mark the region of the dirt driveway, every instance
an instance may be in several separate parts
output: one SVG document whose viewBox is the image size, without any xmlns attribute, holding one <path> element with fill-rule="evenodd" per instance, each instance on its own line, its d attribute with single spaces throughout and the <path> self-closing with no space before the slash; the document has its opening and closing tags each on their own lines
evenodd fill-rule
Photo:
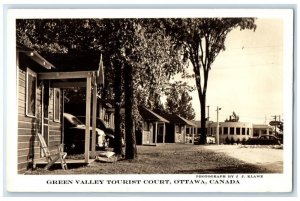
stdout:
<svg viewBox="0 0 300 201">
<path fill-rule="evenodd" d="M 203 146 L 203 148 L 211 150 L 219 153 L 223 153 L 230 157 L 232 157 L 251 164 L 257 165 L 261 167 L 263 167 L 273 172 L 283 172 L 283 149 L 278 149 L 270 148 L 267 146 L 255 147 L 251 146 L 233 145 L 209 145 L 207 146 Z"/>
</svg>

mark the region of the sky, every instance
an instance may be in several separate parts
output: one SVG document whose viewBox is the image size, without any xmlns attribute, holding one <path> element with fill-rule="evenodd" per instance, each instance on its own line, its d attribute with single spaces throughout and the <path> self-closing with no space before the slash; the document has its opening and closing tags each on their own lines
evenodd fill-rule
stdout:
<svg viewBox="0 0 300 201">
<path fill-rule="evenodd" d="M 207 99 L 207 105 L 209 105 L 209 112 L 210 120 L 216 121 L 217 112 L 215 111 L 218 105 L 221 109 L 219 112 L 219 121 L 223 121 L 231 115 L 233 111 L 239 116 L 241 122 L 250 122 L 258 124 L 268 123 L 272 120 L 274 115 L 280 115 L 283 119 L 283 64 L 284 60 L 283 47 L 284 25 L 282 19 L 256 19 L 257 30 L 245 30 L 241 31 L 238 29 L 231 31 L 228 35 L 225 42 L 226 50 L 220 53 L 213 64 L 208 78 Z M 195 119 L 200 121 L 200 104 L 197 90 L 191 93 L 193 99 L 193 105 L 196 115 Z M 195 86 L 195 79 L 186 80 L 191 86 Z M 192 68 L 189 67 L 188 71 L 192 73 Z M 176 75 L 175 80 L 180 78 Z"/>
</svg>

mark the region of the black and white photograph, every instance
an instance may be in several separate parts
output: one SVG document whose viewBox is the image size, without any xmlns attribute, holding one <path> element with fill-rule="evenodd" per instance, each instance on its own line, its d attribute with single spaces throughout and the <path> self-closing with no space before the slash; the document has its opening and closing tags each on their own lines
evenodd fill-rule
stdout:
<svg viewBox="0 0 300 201">
<path fill-rule="evenodd" d="M 64 191 L 103 192 L 150 192 L 154 191 L 169 192 L 290 192 L 292 188 L 292 140 L 293 50 L 293 11 L 289 9 L 239 10 L 157 10 L 92 10 L 16 10 L 10 13 L 11 42 L 9 46 L 10 69 L 14 75 L 12 92 L 15 88 L 11 126 L 16 125 L 8 137 L 9 161 L 7 168 L 9 189 L 16 192 L 43 191 L 60 192 Z M 30 184 L 24 186 L 25 181 Z"/>
</svg>

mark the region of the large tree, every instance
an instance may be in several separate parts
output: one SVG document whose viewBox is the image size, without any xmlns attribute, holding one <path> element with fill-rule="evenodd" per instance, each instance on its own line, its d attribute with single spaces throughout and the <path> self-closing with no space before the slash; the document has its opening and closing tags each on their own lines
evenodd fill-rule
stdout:
<svg viewBox="0 0 300 201">
<path fill-rule="evenodd" d="M 201 133 L 200 144 L 206 144 L 206 123 L 205 116 L 206 100 L 209 72 L 211 69 L 213 63 L 220 52 L 225 50 L 225 40 L 228 34 L 233 30 L 239 27 L 241 29 L 239 30 L 250 29 L 256 30 L 255 19 L 253 18 L 183 18 L 177 19 L 163 19 L 163 20 L 167 34 L 171 36 L 177 47 L 180 46 L 184 52 L 184 59 L 187 59 L 191 62 L 195 76 L 196 85 L 200 102 L 201 126 Z"/>
<path fill-rule="evenodd" d="M 138 121 L 139 117 L 137 107 L 144 100 L 139 100 L 138 97 L 141 97 L 140 93 L 144 94 L 146 99 L 146 103 L 152 107 L 156 108 L 160 106 L 160 96 L 164 89 L 164 87 L 172 75 L 181 71 L 183 66 L 179 61 L 180 54 L 176 51 L 172 51 L 170 37 L 167 37 L 163 31 L 163 30 L 156 26 L 160 25 L 157 20 L 149 19 L 122 19 L 121 22 L 122 37 L 117 37 L 124 42 L 122 42 L 122 53 L 124 68 L 124 73 L 125 111 L 125 126 L 126 146 L 125 159 L 132 159 L 136 157 L 135 136 L 134 128 Z"/>
</svg>

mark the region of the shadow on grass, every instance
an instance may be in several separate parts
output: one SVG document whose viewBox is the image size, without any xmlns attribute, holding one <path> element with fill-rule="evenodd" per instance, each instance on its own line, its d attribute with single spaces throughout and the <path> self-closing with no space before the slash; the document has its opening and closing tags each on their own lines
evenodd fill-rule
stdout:
<svg viewBox="0 0 300 201">
<path fill-rule="evenodd" d="M 70 163 L 72 164 L 67 164 L 68 169 L 76 169 L 81 168 L 87 166 L 87 164 L 83 163 Z M 53 164 L 49 169 L 50 171 L 55 170 L 62 170 L 62 168 L 61 164 Z M 48 164 L 37 164 L 36 167 L 36 169 L 42 169 Z"/>
</svg>

